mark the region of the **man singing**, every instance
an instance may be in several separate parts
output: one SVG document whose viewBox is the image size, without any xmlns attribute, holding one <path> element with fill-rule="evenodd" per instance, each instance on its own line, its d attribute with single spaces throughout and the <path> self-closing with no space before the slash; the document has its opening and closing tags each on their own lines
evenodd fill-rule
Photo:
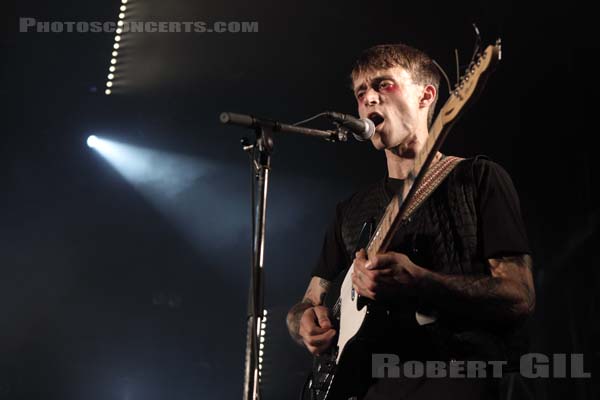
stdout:
<svg viewBox="0 0 600 400">
<path fill-rule="evenodd" d="M 370 118 L 377 126 L 371 143 L 378 150 L 383 150 L 387 163 L 387 176 L 338 204 L 333 221 L 326 234 L 321 254 L 303 299 L 289 310 L 287 321 L 291 337 L 315 355 L 325 352 L 334 342 L 336 332 L 329 309 L 323 303 L 334 279 L 354 261 L 352 281 L 357 293 L 391 310 L 373 334 L 376 338 L 374 349 L 399 355 L 401 361 L 418 360 L 438 360 L 450 363 L 462 360 L 511 360 L 518 356 L 519 326 L 533 312 L 535 301 L 529 246 L 520 212 L 518 196 L 507 172 L 497 164 L 481 156 L 460 161 L 444 180 L 399 229 L 387 250 L 368 259 L 364 250 L 355 251 L 362 226 L 379 220 L 392 197 L 403 190 L 415 159 L 427 140 L 437 98 L 440 76 L 434 62 L 423 52 L 403 44 L 375 46 L 365 51 L 356 62 L 351 75 L 360 118 Z M 497 382 L 489 379 L 424 378 L 385 378 L 371 380 L 363 399 L 490 398 L 497 390 Z M 422 325 L 415 322 L 415 312 L 424 310 L 437 317 L 433 323 Z M 437 152 L 432 167 L 446 156 Z"/>
</svg>

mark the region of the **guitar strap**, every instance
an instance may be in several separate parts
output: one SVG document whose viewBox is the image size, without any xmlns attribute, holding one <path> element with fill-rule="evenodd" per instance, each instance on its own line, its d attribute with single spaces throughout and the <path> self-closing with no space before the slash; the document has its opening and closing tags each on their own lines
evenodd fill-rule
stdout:
<svg viewBox="0 0 600 400">
<path fill-rule="evenodd" d="M 401 216 L 402 221 L 406 220 L 433 192 L 444 180 L 450 173 L 458 163 L 464 160 L 464 158 L 452 156 L 444 156 L 436 163 L 430 166 L 410 202 Z"/>
<path fill-rule="evenodd" d="M 445 156 L 429 168 L 422 180 L 413 197 L 401 216 L 402 222 L 411 216 L 418 208 L 434 191 L 444 180 L 450 173 L 464 158 L 452 156 Z M 437 318 L 434 313 L 429 313 L 423 314 L 423 310 L 415 312 L 416 320 L 419 325 L 426 325 L 435 322 Z"/>
</svg>

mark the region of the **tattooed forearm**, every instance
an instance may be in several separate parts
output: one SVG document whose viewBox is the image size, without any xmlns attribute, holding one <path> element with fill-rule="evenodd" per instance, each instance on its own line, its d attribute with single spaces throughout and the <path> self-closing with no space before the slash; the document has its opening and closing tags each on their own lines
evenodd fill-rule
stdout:
<svg viewBox="0 0 600 400">
<path fill-rule="evenodd" d="M 287 315 L 286 321 L 288 329 L 290 335 L 294 340 L 300 344 L 302 344 L 302 339 L 299 333 L 300 324 L 300 320 L 305 310 L 313 306 L 312 302 L 308 299 L 304 297 L 303 301 L 293 306 L 289 311 Z"/>
<path fill-rule="evenodd" d="M 286 320 L 288 329 L 291 336 L 298 343 L 302 344 L 302 339 L 299 333 L 300 323 L 302 316 L 307 309 L 316 306 L 322 305 L 327 292 L 329 290 L 331 283 L 324 279 L 317 277 L 313 277 L 310 282 L 302 301 L 291 308 L 288 313 Z"/>
<path fill-rule="evenodd" d="M 510 263 L 512 262 L 519 267 L 524 273 L 520 275 L 520 279 L 517 283 L 521 286 L 523 294 L 525 295 L 525 307 L 528 314 L 530 314 L 534 311 L 536 300 L 532 271 L 533 263 L 532 259 L 528 254 L 523 256 L 511 257 L 506 257 L 503 259 Z"/>
<path fill-rule="evenodd" d="M 319 299 L 319 305 L 322 305 L 332 283 L 324 279 L 319 278 L 319 285 L 322 289 L 323 290 L 320 294 Z"/>
<path fill-rule="evenodd" d="M 327 292 L 331 285 L 331 282 L 327 280 L 320 278 L 318 278 L 318 282 L 320 287 L 322 287 Z"/>
<path fill-rule="evenodd" d="M 491 276 L 452 276 L 430 272 L 425 275 L 420 286 L 422 296 L 440 308 L 444 308 L 448 311 L 468 315 L 477 315 L 480 319 L 499 320 L 511 320 L 520 319 L 529 315 L 533 312 L 535 305 L 535 294 L 531 269 L 531 257 L 527 255 L 513 257 L 507 257 L 489 260 Z"/>
</svg>

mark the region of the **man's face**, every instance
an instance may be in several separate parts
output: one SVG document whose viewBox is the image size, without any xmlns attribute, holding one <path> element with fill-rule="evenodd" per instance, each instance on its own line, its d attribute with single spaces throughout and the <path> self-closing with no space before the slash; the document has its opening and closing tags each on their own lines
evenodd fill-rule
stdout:
<svg viewBox="0 0 600 400">
<path fill-rule="evenodd" d="M 376 124 L 376 131 L 371 140 L 377 150 L 397 148 L 400 144 L 404 149 L 416 147 L 417 137 L 419 130 L 427 127 L 427 109 L 419 105 L 423 94 L 423 86 L 414 83 L 409 73 L 401 67 L 395 67 L 389 69 L 366 73 L 359 76 L 353 82 L 354 92 L 358 105 L 358 113 L 361 118 L 369 118 Z"/>
</svg>

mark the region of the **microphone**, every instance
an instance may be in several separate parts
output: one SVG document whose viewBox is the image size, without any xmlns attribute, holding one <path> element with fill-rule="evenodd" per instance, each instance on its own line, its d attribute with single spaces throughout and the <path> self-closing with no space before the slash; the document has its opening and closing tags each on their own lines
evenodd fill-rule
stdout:
<svg viewBox="0 0 600 400">
<path fill-rule="evenodd" d="M 369 140 L 375 134 L 375 124 L 370 119 L 364 118 L 359 119 L 347 114 L 329 111 L 325 113 L 327 117 L 337 122 L 342 126 L 348 129 L 353 135 L 356 140 L 361 141 Z"/>
</svg>

